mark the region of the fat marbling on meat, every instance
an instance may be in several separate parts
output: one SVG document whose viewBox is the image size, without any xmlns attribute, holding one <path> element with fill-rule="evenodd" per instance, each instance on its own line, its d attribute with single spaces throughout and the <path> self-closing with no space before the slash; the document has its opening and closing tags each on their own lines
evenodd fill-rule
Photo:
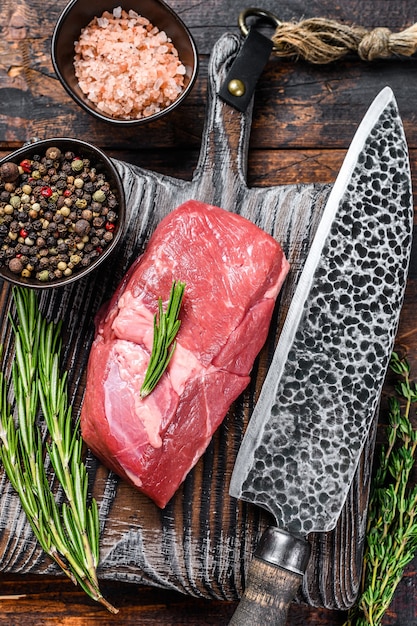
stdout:
<svg viewBox="0 0 417 626">
<path fill-rule="evenodd" d="M 81 415 L 82 436 L 92 451 L 105 465 L 151 498 L 161 509 L 165 506 L 205 450 L 232 403 L 247 386 L 253 363 L 266 339 L 275 301 L 289 268 L 285 255 L 276 240 L 243 217 L 214 206 L 191 200 L 172 211 L 158 225 L 144 252 L 132 266 L 108 305 L 96 319 L 96 334 L 89 357 L 86 389 Z M 152 393 L 142 400 L 140 391 L 152 347 L 153 321 L 159 296 L 166 304 L 174 279 L 186 283 L 175 352 L 166 371 Z"/>
</svg>

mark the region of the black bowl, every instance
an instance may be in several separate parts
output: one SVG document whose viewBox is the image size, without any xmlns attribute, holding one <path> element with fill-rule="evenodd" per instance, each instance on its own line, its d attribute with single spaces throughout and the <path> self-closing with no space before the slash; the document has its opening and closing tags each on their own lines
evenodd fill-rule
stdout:
<svg viewBox="0 0 417 626">
<path fill-rule="evenodd" d="M 64 277 L 44 282 L 34 277 L 27 278 L 13 273 L 6 265 L 0 265 L 0 278 L 17 285 L 39 289 L 50 289 L 65 286 L 84 277 L 94 270 L 112 254 L 121 237 L 125 222 L 125 196 L 122 181 L 114 164 L 105 153 L 93 145 L 83 141 L 71 138 L 54 138 L 36 141 L 21 148 L 0 160 L 0 166 L 6 162 L 13 162 L 19 164 L 25 159 L 31 159 L 36 155 L 44 155 L 47 149 L 51 147 L 58 147 L 62 153 L 70 151 L 81 158 L 91 159 L 91 166 L 95 167 L 98 173 L 104 173 L 106 178 L 115 194 L 118 200 L 117 213 L 117 219 L 112 241 L 104 248 L 102 253 L 87 266 L 76 270 L 69 276 Z"/>
<path fill-rule="evenodd" d="M 138 119 L 124 119 L 113 117 L 104 113 L 97 108 L 80 89 L 74 70 L 74 42 L 77 41 L 83 28 L 87 26 L 94 17 L 100 17 L 104 11 L 112 12 L 115 7 L 124 6 L 120 0 L 72 0 L 61 14 L 55 27 L 52 39 L 52 60 L 55 71 L 62 84 L 71 97 L 85 110 L 100 120 L 123 126 L 129 126 L 145 124 L 166 115 L 181 104 L 190 91 L 196 79 L 198 68 L 198 57 L 196 47 L 189 30 L 175 12 L 161 0 L 129 0 L 126 10 L 133 10 L 147 19 L 160 30 L 165 32 L 172 41 L 177 50 L 181 61 L 187 70 L 184 89 L 176 100 L 164 109 L 150 116 Z"/>
</svg>

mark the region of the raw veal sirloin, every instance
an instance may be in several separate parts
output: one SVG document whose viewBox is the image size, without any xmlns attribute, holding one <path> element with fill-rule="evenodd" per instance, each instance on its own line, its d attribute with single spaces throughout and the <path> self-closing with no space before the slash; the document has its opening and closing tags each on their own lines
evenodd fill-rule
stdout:
<svg viewBox="0 0 417 626">
<path fill-rule="evenodd" d="M 231 404 L 247 386 L 252 365 L 266 338 L 276 298 L 290 267 L 279 244 L 269 235 L 245 218 L 217 207 L 192 200 L 181 205 L 162 220 L 150 240 L 145 252 L 133 265 L 106 308 L 97 319 L 96 335 L 89 358 L 86 391 L 81 416 L 82 435 L 86 443 L 104 464 L 151 498 L 161 509 L 165 506 L 207 447 L 213 434 L 224 418 Z M 154 317 L 161 297 L 166 305 L 173 281 L 183 281 L 186 285 L 180 316 L 181 323 L 174 354 L 165 373 L 149 396 L 142 398 L 140 392 L 152 347 Z"/>
</svg>

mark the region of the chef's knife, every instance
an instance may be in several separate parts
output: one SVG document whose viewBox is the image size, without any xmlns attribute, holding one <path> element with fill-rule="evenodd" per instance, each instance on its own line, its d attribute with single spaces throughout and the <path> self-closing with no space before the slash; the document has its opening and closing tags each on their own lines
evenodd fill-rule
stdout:
<svg viewBox="0 0 417 626">
<path fill-rule="evenodd" d="M 263 507 L 273 514 L 277 526 L 269 527 L 263 535 L 250 565 L 244 593 L 230 624 L 237 625 L 285 624 L 289 605 L 302 581 L 309 557 L 308 533 L 329 531 L 336 525 L 354 475 L 378 402 L 393 347 L 406 283 L 411 244 L 413 212 L 408 152 L 401 121 L 392 91 L 387 87 L 375 99 L 358 129 L 331 192 L 288 312 L 272 362 L 237 456 L 230 486 L 230 495 Z"/>
</svg>

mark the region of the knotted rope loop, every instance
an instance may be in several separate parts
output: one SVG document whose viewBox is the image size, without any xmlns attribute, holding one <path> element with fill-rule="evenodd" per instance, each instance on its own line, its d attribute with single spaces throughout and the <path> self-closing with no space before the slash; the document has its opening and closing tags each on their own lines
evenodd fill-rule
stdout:
<svg viewBox="0 0 417 626">
<path fill-rule="evenodd" d="M 255 8 L 251 8 L 243 10 L 239 17 L 239 26 L 244 35 L 248 35 L 248 28 L 246 24 L 247 17 L 252 16 L 260 18 L 276 27 L 272 37 L 274 46 L 273 51 L 276 56 L 283 57 L 296 57 L 315 64 L 326 64 L 337 60 L 350 53 L 356 53 L 362 60 L 371 61 L 392 56 L 412 56 L 417 50 L 417 23 L 398 33 L 392 33 L 390 29 L 381 26 L 370 31 L 360 26 L 348 25 L 332 20 L 324 18 L 312 18 L 296 22 L 282 22 L 270 12 Z"/>
<path fill-rule="evenodd" d="M 392 55 L 391 42 L 391 31 L 387 28 L 379 27 L 366 34 L 359 43 L 357 52 L 361 59 L 369 61 L 379 58 L 386 58 Z"/>
<path fill-rule="evenodd" d="M 392 56 L 412 56 L 417 50 L 417 23 L 399 33 L 392 33 L 390 29 L 383 27 L 368 30 L 362 27 L 346 25 L 326 18 L 310 18 L 297 23 L 285 22 L 277 27 L 272 37 L 274 45 L 274 54 L 281 57 L 297 57 L 316 64 L 325 64 L 339 59 L 350 53 L 357 53 L 362 60 L 371 61 Z"/>
</svg>

